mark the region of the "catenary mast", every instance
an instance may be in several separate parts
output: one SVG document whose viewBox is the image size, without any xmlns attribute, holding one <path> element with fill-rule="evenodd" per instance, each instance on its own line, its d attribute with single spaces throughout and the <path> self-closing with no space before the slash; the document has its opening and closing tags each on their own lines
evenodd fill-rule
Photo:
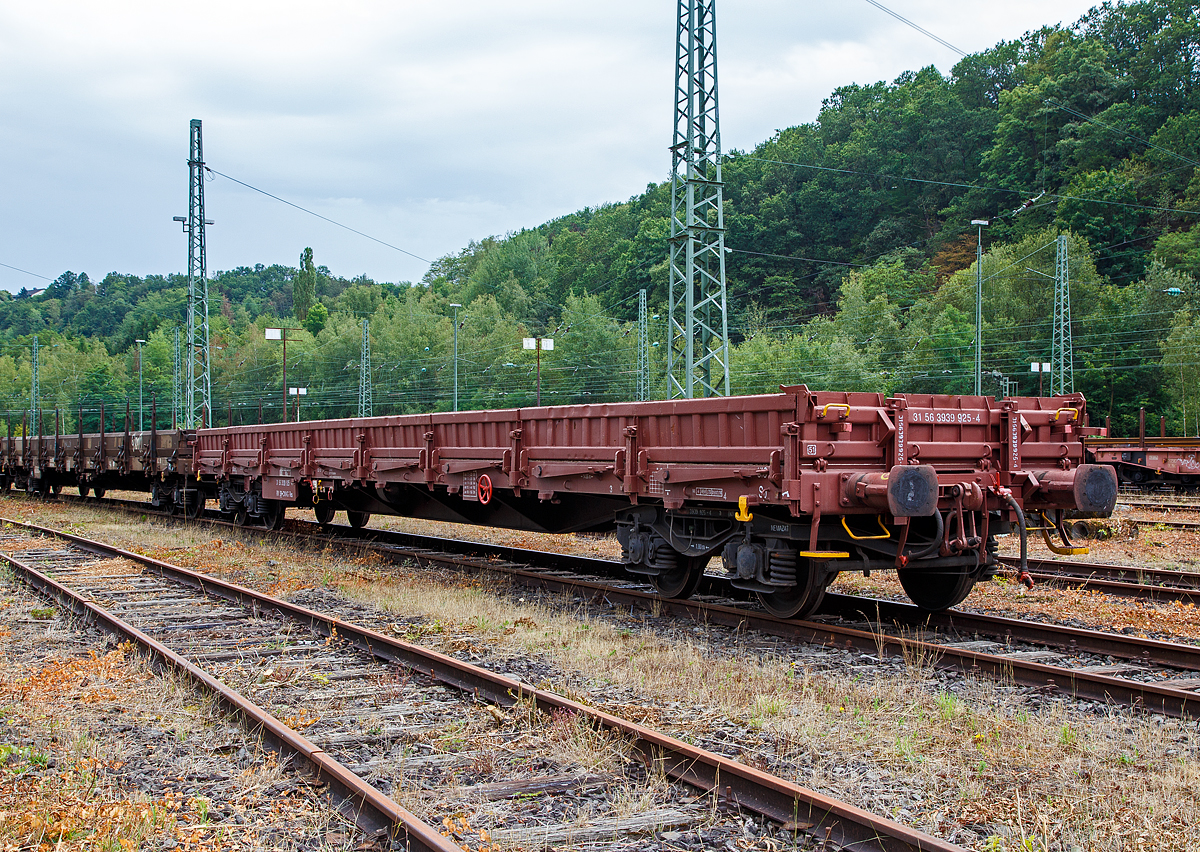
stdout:
<svg viewBox="0 0 1200 852">
<path fill-rule="evenodd" d="M 1073 354 L 1069 289 L 1069 239 L 1067 235 L 1059 235 L 1057 242 L 1054 319 L 1051 365 L 1051 386 L 1050 391 L 1052 395 L 1066 395 L 1074 392 L 1073 371 Z"/>
<path fill-rule="evenodd" d="M 182 421 L 181 416 L 183 407 L 182 378 L 183 366 L 180 327 L 176 325 L 174 332 L 173 366 L 172 381 L 172 428 L 179 428 Z"/>
<path fill-rule="evenodd" d="M 362 321 L 362 334 L 360 366 L 358 410 L 358 417 L 369 417 L 373 416 L 372 391 L 370 342 L 369 333 L 369 319 L 365 318 Z"/>
<path fill-rule="evenodd" d="M 644 288 L 639 293 L 639 306 L 637 352 L 637 384 L 636 397 L 638 401 L 647 401 L 650 397 L 649 342 L 648 327 L 648 315 L 647 292 Z"/>
<path fill-rule="evenodd" d="M 211 419 L 211 393 L 208 294 L 206 270 L 206 249 L 205 226 L 212 223 L 204 218 L 204 165 L 202 143 L 202 121 L 194 118 L 190 123 L 189 192 L 189 213 L 184 226 L 189 242 L 187 350 L 185 356 L 184 428 L 197 428 L 207 418 Z"/>
<path fill-rule="evenodd" d="M 718 116 L 715 0 L 678 0 L 676 80 L 672 153 L 672 204 L 671 215 L 668 374 L 670 398 L 729 395 L 729 357 L 720 136 Z"/>
</svg>

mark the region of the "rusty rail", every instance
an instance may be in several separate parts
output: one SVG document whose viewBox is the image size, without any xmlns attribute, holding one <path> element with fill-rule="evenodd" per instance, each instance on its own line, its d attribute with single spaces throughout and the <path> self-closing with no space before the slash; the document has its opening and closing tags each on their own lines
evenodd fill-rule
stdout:
<svg viewBox="0 0 1200 852">
<path fill-rule="evenodd" d="M 957 610 L 935 613 L 926 612 L 910 604 L 828 592 L 822 604 L 823 611 L 851 617 L 860 614 L 868 619 L 882 620 L 917 626 L 939 628 L 970 635 L 986 635 L 1001 639 L 1048 645 L 1071 653 L 1083 652 L 1153 663 L 1193 671 L 1200 671 L 1200 646 L 1143 638 L 1108 632 Z"/>
<path fill-rule="evenodd" d="M 215 597 L 287 616 L 327 636 L 346 642 L 381 660 L 396 663 L 501 706 L 512 706 L 523 700 L 534 702 L 540 710 L 574 713 L 596 725 L 628 735 L 648 765 L 721 800 L 756 813 L 837 846 L 893 852 L 965 852 L 959 846 L 879 816 L 611 714 L 422 647 L 290 603 L 222 580 L 62 531 L 0 518 L 0 522 L 67 540 L 98 553 L 125 558 Z M 64 588 L 42 575 L 48 583 Z"/>
<path fill-rule="evenodd" d="M 938 667 L 1036 688 L 1047 688 L 1102 703 L 1114 703 L 1179 718 L 1200 716 L 1200 692 L 964 649 L 834 625 L 780 619 L 762 612 L 693 601 L 661 598 L 657 595 L 508 567 L 481 559 L 431 551 L 449 545 L 456 549 L 527 564 L 569 564 L 600 575 L 629 580 L 618 563 L 593 558 L 553 554 L 533 550 L 377 530 L 334 529 L 330 532 L 346 534 L 361 543 L 364 539 L 394 556 L 503 572 L 529 585 L 556 590 L 573 590 L 594 599 L 652 608 L 704 622 L 739 628 L 750 628 L 816 645 L 895 655 L 913 654 L 935 661 Z M 1190 652 L 1172 650 L 1186 646 L 1158 642 L 1172 651 L 1149 646 L 1150 641 L 1100 632 L 1099 637 L 1112 637 L 1114 649 L 1138 645 L 1128 659 L 1146 659 L 1184 668 L 1194 667 L 1167 660 L 1162 654 L 1194 659 Z M 1013 637 L 1067 648 L 1074 638 L 1049 625 L 1012 620 L 1021 629 Z M 729 595 L 730 590 L 714 583 L 700 590 Z M 967 613 L 944 613 L 941 618 L 962 617 L 965 624 Z M 1051 642 L 1044 639 L 1055 633 L 1061 634 Z M 1118 655 L 1117 651 L 1096 651 Z M 138 501 L 127 501 L 143 508 Z"/>
<path fill-rule="evenodd" d="M 153 638 L 43 573 L 1 552 L 0 558 L 30 585 L 58 601 L 77 615 L 144 649 L 158 662 L 183 674 L 204 690 L 214 695 L 226 709 L 246 720 L 252 730 L 259 731 L 266 745 L 283 756 L 296 756 L 307 762 L 315 775 L 327 783 L 335 796 L 348 806 L 349 815 L 365 834 L 377 836 L 386 835 L 407 845 L 411 849 L 432 852 L 461 852 L 460 847 L 368 783 L 351 772 L 303 736 L 245 697 Z M 138 559 L 132 555 L 72 536 L 70 540 L 92 551 Z M 59 536 L 52 530 L 6 521 L 13 525 Z"/>
<path fill-rule="evenodd" d="M 1029 559 L 1030 574 L 1036 582 L 1073 587 L 1081 587 L 1126 596 L 1160 600 L 1177 600 L 1185 602 L 1200 602 L 1200 573 L 1161 569 L 1048 559 Z M 1001 563 L 1010 566 L 1017 564 L 1011 557 L 1001 557 Z"/>
</svg>

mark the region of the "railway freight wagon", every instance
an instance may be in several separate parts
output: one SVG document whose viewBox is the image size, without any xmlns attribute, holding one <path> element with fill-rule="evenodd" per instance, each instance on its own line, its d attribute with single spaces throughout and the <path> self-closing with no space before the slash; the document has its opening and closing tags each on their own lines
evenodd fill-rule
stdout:
<svg viewBox="0 0 1200 852">
<path fill-rule="evenodd" d="M 197 504 L 199 493 L 191 491 L 184 495 L 185 473 L 190 471 L 195 431 L 167 430 L 130 431 L 130 417 L 127 411 L 122 430 L 94 433 L 61 433 L 57 428 L 60 418 L 54 417 L 56 428 L 55 434 L 34 434 L 27 437 L 14 436 L 13 424 L 9 424 L 8 435 L 0 439 L 0 488 L 8 492 L 13 486 L 37 494 L 59 493 L 64 486 L 77 487 L 82 496 L 92 493 L 101 498 L 110 488 L 149 492 L 155 505 Z"/>
<path fill-rule="evenodd" d="M 1134 438 L 1110 437 L 1111 432 L 1102 437 L 1090 436 L 1084 438 L 1088 461 L 1112 466 L 1115 470 L 1120 484 L 1142 490 L 1170 488 L 1183 492 L 1193 491 L 1200 486 L 1200 437 L 1167 437 L 1166 432 L 1166 418 L 1160 418 L 1159 436 L 1147 436 L 1146 421 L 1146 410 L 1141 408 L 1138 420 L 1138 436 Z"/>
<path fill-rule="evenodd" d="M 1027 529 L 1049 530 L 1071 549 L 1062 521 L 1066 509 L 1110 514 L 1118 492 L 1112 467 L 1085 463 L 1081 437 L 1102 432 L 1088 427 L 1083 396 L 997 400 L 987 397 L 818 392 L 797 385 L 772 395 L 399 416 L 201 429 L 178 448 L 172 471 L 161 464 L 142 479 L 157 501 L 196 516 L 208 500 L 240 523 L 278 527 L 288 507 L 311 508 L 323 524 L 340 509 L 359 528 L 375 513 L 547 532 L 616 530 L 627 571 L 649 579 L 663 596 L 686 597 L 695 590 L 708 563 L 718 557 L 733 585 L 756 593 L 769 611 L 787 617 L 811 613 L 840 571 L 895 570 L 912 601 L 932 611 L 954 606 L 996 569 L 996 535 L 1019 533 L 1024 553 Z"/>
<path fill-rule="evenodd" d="M 1140 441 L 1125 439 L 1088 439 L 1087 447 L 1095 463 L 1110 465 L 1114 468 L 1121 483 L 1147 489 L 1166 486 L 1183 491 L 1190 491 L 1200 485 L 1200 441 L 1196 438 L 1151 438 Z"/>
<path fill-rule="evenodd" d="M 1070 549 L 1061 519 L 1065 510 L 1111 513 L 1118 489 L 1111 467 L 1085 464 L 1081 436 L 1102 431 L 1088 428 L 1083 396 L 1038 399 L 816 392 L 796 385 L 773 395 L 433 414 L 207 429 L 198 432 L 193 469 L 202 493 L 245 524 L 258 518 L 275 525 L 287 506 L 312 507 L 322 523 L 344 509 L 352 525 L 363 526 L 372 512 L 547 532 L 616 530 L 628 571 L 648 578 L 664 596 L 683 597 L 693 592 L 710 560 L 719 556 L 734 585 L 756 592 L 770 611 L 789 617 L 814 610 L 828 585 L 840 571 L 896 570 L 909 597 L 930 610 L 960 603 L 977 581 L 994 575 L 996 534 L 1050 526 Z"/>
</svg>

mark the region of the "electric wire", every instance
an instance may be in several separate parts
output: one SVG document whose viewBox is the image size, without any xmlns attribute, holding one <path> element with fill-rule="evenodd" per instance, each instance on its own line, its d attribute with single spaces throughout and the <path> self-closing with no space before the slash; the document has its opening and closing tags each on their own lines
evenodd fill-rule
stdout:
<svg viewBox="0 0 1200 852">
<path fill-rule="evenodd" d="M 866 0 L 866 2 L 905 24 L 924 35 L 963 57 L 969 56 L 966 52 L 887 7 L 876 0 Z"/>
<path fill-rule="evenodd" d="M 434 262 L 409 251 L 380 239 L 299 205 L 205 165 L 205 170 L 308 214 L 370 240 L 426 263 L 432 264 Z"/>
<path fill-rule="evenodd" d="M 941 181 L 882 173 L 878 173 L 786 161 L 746 154 L 741 154 L 738 159 L 747 159 L 780 165 L 828 172 L 880 178 L 955 188 L 974 189 L 1005 193 L 1021 196 L 1026 196 L 1031 193 L 1027 190 L 1018 190 L 979 184 Z M 1193 215 L 1200 215 L 1200 211 L 1137 204 L 1047 192 L 1046 196 L 1057 200 L 1074 201 L 1158 212 L 1164 212 Z"/>
<path fill-rule="evenodd" d="M 0 263 L 0 266 L 47 281 L 53 282 L 55 280 L 46 276 L 23 269 L 4 263 Z"/>
<path fill-rule="evenodd" d="M 1125 135 L 1147 146 L 1176 158 L 1192 166 L 1200 166 L 1200 162 L 1189 158 L 1163 147 L 1123 129 L 1112 127 L 1067 106 L 1047 98 L 1043 102 L 1055 107 L 1085 120 L 1111 132 Z"/>
</svg>

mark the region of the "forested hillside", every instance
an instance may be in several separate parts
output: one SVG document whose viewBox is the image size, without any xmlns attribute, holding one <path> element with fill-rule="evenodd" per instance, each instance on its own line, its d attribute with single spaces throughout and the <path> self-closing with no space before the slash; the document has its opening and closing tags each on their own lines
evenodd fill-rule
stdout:
<svg viewBox="0 0 1200 852">
<path fill-rule="evenodd" d="M 993 220 L 984 234 L 984 371 L 1013 377 L 1027 394 L 1037 389 L 1028 363 L 1049 360 L 1056 237 L 1069 234 L 1076 388 L 1087 394 L 1094 414 L 1129 433 L 1140 405 L 1168 416 L 1174 430 L 1200 431 L 1200 296 L 1193 279 L 1200 272 L 1200 20 L 1192 3 L 1104 3 L 1068 29 L 1045 28 L 961 60 L 947 77 L 930 67 L 870 85 L 849 85 L 831 93 L 815 121 L 783 130 L 750 151 L 729 152 L 724 168 L 734 391 L 749 394 L 800 382 L 824 389 L 963 392 L 972 388 L 976 218 Z M 253 267 L 218 273 L 211 282 L 215 408 L 222 423 L 231 405 L 238 420 L 256 417 L 260 398 L 277 420 L 282 350 L 262 334 L 266 325 L 304 325 L 288 348 L 288 383 L 307 385 L 306 417 L 352 414 L 357 400 L 362 319 L 370 319 L 375 413 L 447 409 L 453 403 L 453 303 L 460 303 L 460 407 L 528 405 L 534 396 L 531 353 L 520 348 L 523 335 L 554 335 L 555 349 L 543 357 L 543 400 L 554 403 L 620 400 L 634 395 L 637 291 L 647 288 L 652 306 L 652 364 L 662 393 L 670 183 L 662 183 L 627 201 L 586 210 L 504 237 L 486 238 L 436 262 L 421 282 L 392 284 L 336 277 L 326 268 Z M 109 275 L 97 281 L 67 272 L 44 291 L 0 300 L 0 407 L 16 413 L 29 405 L 31 336 L 39 335 L 43 405 L 137 404 L 136 338 L 144 338 L 145 393 L 169 408 L 175 327 L 184 322 L 186 277 Z"/>
</svg>

